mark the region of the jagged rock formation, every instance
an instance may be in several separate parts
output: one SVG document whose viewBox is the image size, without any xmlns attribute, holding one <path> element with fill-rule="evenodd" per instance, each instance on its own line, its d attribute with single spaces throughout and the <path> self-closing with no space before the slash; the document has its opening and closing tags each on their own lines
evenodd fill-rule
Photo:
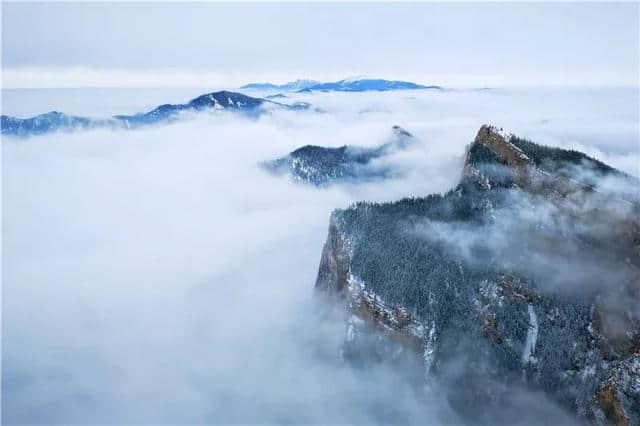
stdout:
<svg viewBox="0 0 640 426">
<path fill-rule="evenodd" d="M 307 145 L 296 150 L 284 157 L 264 163 L 263 166 L 272 173 L 289 175 L 294 181 L 321 186 L 342 182 L 362 183 L 391 177 L 395 172 L 387 166 L 373 165 L 373 160 L 389 155 L 397 150 L 406 148 L 414 138 L 412 134 L 398 126 L 393 126 L 391 140 L 379 146 L 372 148 L 353 146 L 344 146 L 337 148 L 331 148 Z"/>
<path fill-rule="evenodd" d="M 614 178 L 637 189 L 639 181 L 581 153 L 540 146 L 484 125 L 467 151 L 461 183 L 449 193 L 380 204 L 362 202 L 331 215 L 328 239 L 322 254 L 316 288 L 336 303 L 344 304 L 347 329 L 342 356 L 354 362 L 411 359 L 417 366 L 413 377 L 421 377 L 428 386 L 446 392 L 452 407 L 472 423 L 512 422 L 522 414 L 516 396 L 528 391 L 527 401 L 541 394 L 582 420 L 603 424 L 638 425 L 640 418 L 640 206 L 636 201 L 600 189 L 598 180 Z"/>
<path fill-rule="evenodd" d="M 291 105 L 287 105 L 265 99 L 251 97 L 238 93 L 226 91 L 220 91 L 199 96 L 184 104 L 168 104 L 162 105 L 148 112 L 131 115 L 118 115 L 105 119 L 94 119 L 83 117 L 71 116 L 58 112 L 52 112 L 24 119 L 4 115 L 0 116 L 0 128 L 3 135 L 19 136 L 23 137 L 42 134 L 54 131 L 63 130 L 69 131 L 96 128 L 128 129 L 165 122 L 170 122 L 179 119 L 181 115 L 188 113 L 196 113 L 206 111 L 228 111 L 241 112 L 252 115 L 259 114 L 263 106 L 269 105 L 296 110 L 307 109 L 310 104 L 299 102 Z"/>
</svg>

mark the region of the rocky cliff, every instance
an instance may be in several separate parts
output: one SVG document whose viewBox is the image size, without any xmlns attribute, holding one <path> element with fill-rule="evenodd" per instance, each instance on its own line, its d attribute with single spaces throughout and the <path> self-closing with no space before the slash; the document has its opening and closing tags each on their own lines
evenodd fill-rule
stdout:
<svg viewBox="0 0 640 426">
<path fill-rule="evenodd" d="M 423 388 L 445 392 L 452 407 L 471 423 L 513 422 L 521 416 L 524 402 L 540 398 L 560 407 L 579 421 L 625 425 L 640 425 L 640 208 L 634 196 L 639 181 L 581 153 L 538 145 L 484 125 L 467 151 L 461 183 L 450 192 L 380 204 L 363 202 L 333 213 L 316 283 L 317 290 L 344 308 L 346 328 L 343 355 L 346 360 L 375 368 L 375 362 L 402 360 L 414 365 L 410 377 Z M 631 190 L 612 192 L 597 183 L 616 178 L 617 188 L 628 186 Z"/>
</svg>

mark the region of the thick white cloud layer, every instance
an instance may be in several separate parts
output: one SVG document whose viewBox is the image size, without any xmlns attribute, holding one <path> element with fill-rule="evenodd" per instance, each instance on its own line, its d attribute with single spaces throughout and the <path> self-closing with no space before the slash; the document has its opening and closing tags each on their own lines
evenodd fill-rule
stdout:
<svg viewBox="0 0 640 426">
<path fill-rule="evenodd" d="M 638 164 L 638 91 L 548 91 L 416 92 L 296 95 L 324 111 L 291 112 L 275 111 L 255 121 L 231 115 L 204 115 L 181 123 L 135 131 L 97 131 L 42 136 L 24 140 L 3 140 L 3 414 L 6 421 L 103 423 L 108 422 L 373 422 L 404 421 L 421 423 L 453 420 L 445 402 L 419 403 L 393 370 L 353 371 L 340 364 L 339 353 L 344 324 L 320 320 L 314 307 L 312 290 L 331 211 L 362 199 L 382 201 L 447 191 L 460 179 L 464 149 L 483 122 L 492 122 L 541 143 L 579 148 L 631 173 Z M 338 146 L 345 144 L 374 145 L 385 142 L 394 123 L 414 133 L 421 143 L 386 160 L 403 172 L 398 179 L 359 186 L 340 186 L 319 190 L 266 174 L 256 165 L 307 144 Z M 130 92 L 108 100 L 109 92 L 58 91 L 59 111 L 96 115 L 121 105 L 134 109 L 151 101 Z M 12 93 L 3 92 L 6 113 L 37 113 L 44 106 Z M 173 92 L 166 101 L 185 101 Z"/>
</svg>

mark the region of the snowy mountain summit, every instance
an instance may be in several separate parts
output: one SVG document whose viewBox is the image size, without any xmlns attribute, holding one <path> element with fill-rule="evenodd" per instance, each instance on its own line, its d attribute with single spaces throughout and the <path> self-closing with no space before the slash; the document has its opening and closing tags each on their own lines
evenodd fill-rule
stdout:
<svg viewBox="0 0 640 426">
<path fill-rule="evenodd" d="M 4 115 L 0 116 L 1 135 L 27 137 L 57 131 L 70 131 L 97 128 L 126 129 L 137 128 L 143 126 L 175 121 L 188 114 L 204 112 L 226 111 L 242 113 L 249 115 L 259 115 L 266 106 L 295 110 L 308 109 L 309 104 L 299 102 L 289 105 L 267 99 L 252 97 L 239 93 L 228 91 L 218 91 L 199 96 L 183 104 L 163 104 L 150 111 L 131 115 L 116 115 L 108 118 L 100 119 L 68 115 L 55 111 L 28 118 L 20 118 Z"/>
</svg>

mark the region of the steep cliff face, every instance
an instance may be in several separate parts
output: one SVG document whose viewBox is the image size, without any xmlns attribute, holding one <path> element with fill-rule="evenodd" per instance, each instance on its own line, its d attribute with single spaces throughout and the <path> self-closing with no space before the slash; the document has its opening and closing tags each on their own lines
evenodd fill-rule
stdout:
<svg viewBox="0 0 640 426">
<path fill-rule="evenodd" d="M 637 181 L 581 153 L 540 146 L 484 125 L 467 151 L 461 183 L 449 193 L 382 204 L 362 203 L 332 213 L 328 239 L 323 250 L 316 288 L 345 306 L 346 328 L 343 357 L 353 362 L 408 360 L 415 365 L 413 379 L 446 392 L 453 408 L 474 422 L 511 421 L 509 407 L 519 406 L 513 395 L 522 390 L 542 394 L 580 418 L 599 423 L 640 424 L 640 296 L 638 203 L 602 191 L 592 182 L 613 176 L 633 186 Z M 589 170 L 589 181 L 571 171 L 576 167 Z"/>
</svg>

